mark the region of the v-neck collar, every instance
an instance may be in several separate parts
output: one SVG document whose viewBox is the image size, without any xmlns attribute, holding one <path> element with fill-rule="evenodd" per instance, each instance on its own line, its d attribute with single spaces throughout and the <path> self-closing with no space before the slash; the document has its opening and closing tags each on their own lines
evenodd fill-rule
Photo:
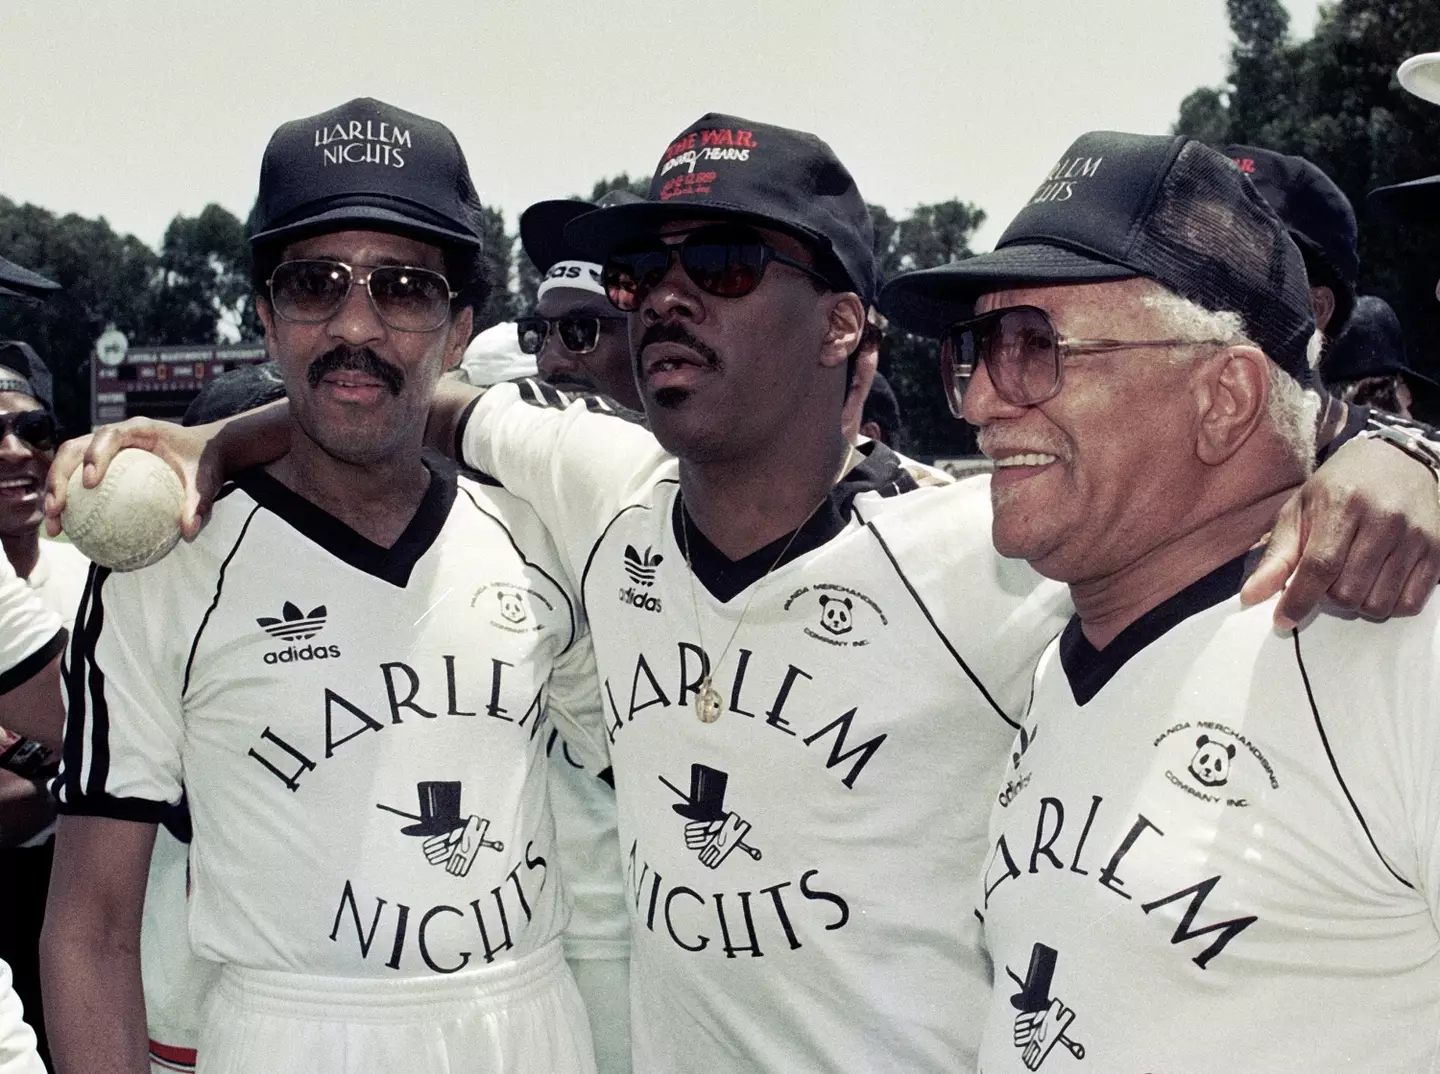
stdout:
<svg viewBox="0 0 1440 1074">
<path fill-rule="evenodd" d="M 1222 565 L 1150 610 L 1128 626 L 1102 650 L 1097 650 L 1084 635 L 1079 615 L 1072 616 L 1060 636 L 1060 660 L 1076 703 L 1083 706 L 1096 696 L 1131 658 L 1185 620 L 1238 594 L 1255 563 L 1250 560 L 1258 555 L 1258 550 L 1253 550 Z"/>
<path fill-rule="evenodd" d="M 422 453 L 422 462 L 429 474 L 429 483 L 416 512 L 396 542 L 389 549 L 376 544 L 258 467 L 237 474 L 233 482 L 261 505 L 325 551 L 354 568 L 396 586 L 404 588 L 416 563 L 430 549 L 446 522 L 457 493 L 457 472 L 453 463 L 428 450 Z"/>
<path fill-rule="evenodd" d="M 730 560 L 706 538 L 683 508 L 683 497 L 677 494 L 672 511 L 672 529 L 679 548 L 688 548 L 694 577 L 717 599 L 726 603 L 774 570 L 824 545 L 845 528 L 853 512 L 853 502 L 861 493 L 874 491 L 887 495 L 913 490 L 917 482 L 903 466 L 900 457 L 882 443 L 872 441 L 856 449 L 862 460 L 850 468 L 832 488 L 828 497 L 796 532 L 786 534 L 738 560 Z"/>
</svg>

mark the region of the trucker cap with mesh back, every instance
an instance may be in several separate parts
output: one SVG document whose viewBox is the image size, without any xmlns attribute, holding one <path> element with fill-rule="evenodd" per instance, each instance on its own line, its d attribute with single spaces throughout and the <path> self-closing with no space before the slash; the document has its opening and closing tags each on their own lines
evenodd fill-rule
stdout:
<svg viewBox="0 0 1440 1074">
<path fill-rule="evenodd" d="M 1302 255 L 1265 199 L 1223 154 L 1184 136 L 1153 136 L 1093 131 L 1073 142 L 1004 232 L 993 252 L 938 268 L 903 274 L 886 285 L 879 299 L 882 312 L 908 331 L 937 336 L 950 324 L 969 315 L 981 294 L 1011 287 L 1083 283 L 1146 277 L 1209 310 L 1239 313 L 1247 335 L 1279 366 L 1306 384 L 1312 381 L 1306 350 L 1315 325 Z"/>
</svg>

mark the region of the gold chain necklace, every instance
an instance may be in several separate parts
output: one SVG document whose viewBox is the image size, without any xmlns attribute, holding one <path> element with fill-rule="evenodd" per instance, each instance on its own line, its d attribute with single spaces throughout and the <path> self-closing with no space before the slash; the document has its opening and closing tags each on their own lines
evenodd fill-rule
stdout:
<svg viewBox="0 0 1440 1074">
<path fill-rule="evenodd" d="M 799 533 L 822 505 L 818 504 L 792 533 L 779 554 L 762 576 L 756 580 L 725 645 L 713 668 L 717 670 L 723 662 L 761 585 L 789 551 Z M 706 670 L 694 703 L 697 718 L 704 723 L 714 723 L 722 712 L 722 697 L 713 685 L 711 669 L 706 655 Z M 689 580 L 690 591 L 702 653 L 706 652 L 702 624 L 695 588 L 695 578 L 688 543 L 688 530 L 682 492 L 679 496 L 681 513 L 681 539 Z"/>
<path fill-rule="evenodd" d="M 693 610 L 695 615 L 700 648 L 705 655 L 706 667 L 694 704 L 696 715 L 700 721 L 707 724 L 715 722 L 721 714 L 723 704 L 721 696 L 713 684 L 712 670 L 719 670 L 741 627 L 758 590 L 765 580 L 780 564 L 792 546 L 799 533 L 830 497 L 830 489 L 792 533 L 779 554 L 760 578 L 755 581 L 719 658 L 710 665 L 703 637 L 703 625 L 699 610 L 695 587 L 695 577 L 688 542 L 688 528 L 682 492 L 676 493 L 681 515 L 681 544 L 686 564 Z M 857 453 L 852 446 L 847 446 L 846 456 L 836 480 L 848 472 Z"/>
</svg>

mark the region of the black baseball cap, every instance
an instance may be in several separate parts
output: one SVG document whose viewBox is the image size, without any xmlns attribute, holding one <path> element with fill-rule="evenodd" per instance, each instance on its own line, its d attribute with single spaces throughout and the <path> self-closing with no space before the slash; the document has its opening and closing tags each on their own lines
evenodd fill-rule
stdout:
<svg viewBox="0 0 1440 1074">
<path fill-rule="evenodd" d="M 867 305 L 872 303 L 877 284 L 871 217 L 852 177 L 827 144 L 813 134 L 709 112 L 672 139 L 656 167 L 647 198 L 638 204 L 621 205 L 580 215 L 565 227 L 564 235 L 585 260 L 603 262 L 610 253 L 630 242 L 649 237 L 666 221 L 690 218 L 737 219 L 791 233 L 820 250 L 822 274 L 858 294 Z M 826 274 L 823 259 L 829 257 L 838 271 Z"/>
<path fill-rule="evenodd" d="M 900 410 L 898 400 L 888 380 L 881 374 L 877 372 L 874 377 L 870 391 L 863 404 L 861 420 L 862 424 L 872 421 L 879 425 L 889 440 L 890 446 L 894 446 L 893 441 L 900 428 L 901 422 Z"/>
<path fill-rule="evenodd" d="M 1327 386 L 1344 384 L 1370 377 L 1380 377 L 1401 374 L 1408 380 L 1415 380 L 1434 387 L 1440 387 L 1433 379 L 1415 371 L 1408 363 L 1401 324 L 1393 309 L 1383 299 L 1373 296 L 1362 296 L 1357 299 L 1350 324 L 1324 355 L 1320 369 L 1322 379 Z"/>
<path fill-rule="evenodd" d="M 1308 281 L 1300 251 L 1263 197 L 1226 157 L 1192 138 L 1091 131 L 1072 143 L 1001 236 L 993 252 L 937 268 L 902 274 L 887 284 L 880 295 L 880 310 L 907 331 L 938 337 L 948 325 L 969 315 L 980 294 L 1015 286 L 1074 284 L 1146 277 L 1209 310 L 1240 313 L 1247 333 L 1273 361 L 1304 383 L 1312 380 L 1306 354 L 1314 323 Z"/>
<path fill-rule="evenodd" d="M 474 248 L 482 246 L 481 207 L 462 151 L 453 133 L 440 123 L 371 98 L 359 98 L 318 115 L 287 122 L 273 134 L 264 152 L 251 243 L 269 243 L 352 227 L 399 232 L 441 245 Z"/>
<path fill-rule="evenodd" d="M 0 391 L 14 391 L 34 397 L 47 411 L 53 412 L 53 382 L 50 370 L 31 345 L 24 341 L 0 341 Z"/>
<path fill-rule="evenodd" d="M 1326 331 L 1333 337 L 1342 331 L 1354 306 L 1359 270 L 1356 215 L 1348 198 L 1325 172 L 1307 159 L 1252 146 L 1230 145 L 1223 151 L 1252 182 L 1289 230 L 1304 255 L 1311 284 L 1331 287 L 1337 306 Z"/>
<path fill-rule="evenodd" d="M 595 202 L 574 199 L 541 201 L 530 206 L 519 217 L 519 232 L 523 249 L 537 269 L 543 273 L 558 262 L 568 260 L 590 260 L 564 238 L 565 227 L 574 219 L 598 209 L 604 209 L 619 205 L 642 203 L 644 199 L 627 190 L 617 189 L 608 192 Z"/>
<path fill-rule="evenodd" d="M 58 284 L 39 274 L 0 256 L 0 294 L 12 297 L 35 299 L 44 297 L 50 293 L 61 289 Z"/>
<path fill-rule="evenodd" d="M 183 426 L 205 424 L 248 411 L 285 397 L 286 389 L 277 364 L 274 360 L 238 366 L 219 375 L 205 385 L 190 403 L 180 421 Z"/>
</svg>

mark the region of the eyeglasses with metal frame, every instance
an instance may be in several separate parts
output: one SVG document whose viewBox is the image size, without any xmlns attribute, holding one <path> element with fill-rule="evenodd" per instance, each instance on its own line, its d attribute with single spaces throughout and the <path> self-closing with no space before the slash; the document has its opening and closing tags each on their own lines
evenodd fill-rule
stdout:
<svg viewBox="0 0 1440 1074">
<path fill-rule="evenodd" d="M 557 335 L 563 347 L 572 354 L 582 355 L 593 352 L 597 347 L 603 322 L 612 323 L 624 322 L 625 317 L 593 315 L 567 315 L 549 318 L 537 314 L 518 318 L 516 322 L 517 336 L 520 349 L 525 354 L 538 355 L 552 331 Z"/>
<path fill-rule="evenodd" d="M 953 416 L 963 418 L 963 394 L 983 361 L 997 396 L 1011 406 L 1033 406 L 1053 398 L 1061 389 L 1064 363 L 1071 355 L 1110 352 L 1128 349 L 1205 345 L 1226 346 L 1227 340 L 1171 340 L 1061 339 L 1048 313 L 1039 307 L 1021 305 L 1001 308 L 949 325 L 941 336 L 941 379 Z"/>
<path fill-rule="evenodd" d="M 278 317 L 294 323 L 315 324 L 328 321 L 344 307 L 354 286 L 363 285 L 374 313 L 387 327 L 400 332 L 430 332 L 442 326 L 449 316 L 451 300 L 457 296 L 444 275 L 429 269 L 405 265 L 354 266 L 334 260 L 306 259 L 285 261 L 278 265 L 267 282 L 272 305 Z M 369 273 L 362 280 L 356 277 L 356 268 L 369 268 Z"/>
</svg>

